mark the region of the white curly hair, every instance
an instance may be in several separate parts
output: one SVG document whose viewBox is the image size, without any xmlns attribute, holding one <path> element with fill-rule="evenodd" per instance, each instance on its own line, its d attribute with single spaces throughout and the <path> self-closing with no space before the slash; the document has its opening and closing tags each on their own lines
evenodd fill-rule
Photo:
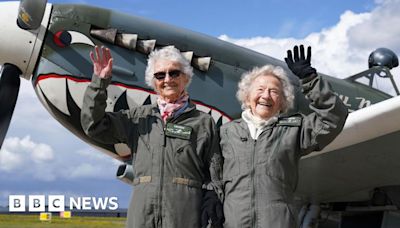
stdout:
<svg viewBox="0 0 400 228">
<path fill-rule="evenodd" d="M 278 66 L 267 65 L 260 67 L 254 67 L 253 69 L 242 74 L 240 82 L 238 84 L 238 90 L 236 94 L 238 99 L 241 104 L 243 110 L 250 108 L 246 104 L 252 84 L 255 79 L 260 76 L 267 75 L 271 75 L 277 78 L 281 83 L 283 91 L 283 95 L 284 97 L 280 112 L 285 113 L 293 106 L 294 100 L 294 88 L 289 79 L 285 71 L 282 67 Z"/>
<path fill-rule="evenodd" d="M 188 87 L 191 81 L 193 74 L 193 69 L 188 60 L 182 55 L 178 49 L 172 46 L 168 46 L 163 48 L 155 50 L 151 52 L 148 58 L 148 63 L 145 72 L 145 81 L 147 85 L 154 89 L 154 69 L 155 63 L 159 60 L 167 60 L 175 62 L 178 62 L 181 66 L 181 70 L 188 79 L 188 83 L 186 84 L 186 88 Z"/>
</svg>

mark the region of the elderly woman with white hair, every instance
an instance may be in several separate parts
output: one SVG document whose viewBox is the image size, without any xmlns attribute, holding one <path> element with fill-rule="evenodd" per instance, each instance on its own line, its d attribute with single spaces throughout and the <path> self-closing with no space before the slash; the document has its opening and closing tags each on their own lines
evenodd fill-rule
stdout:
<svg viewBox="0 0 400 228">
<path fill-rule="evenodd" d="M 241 119 L 235 120 L 222 126 L 220 131 L 221 147 L 224 159 L 223 167 L 225 228 L 254 228 L 258 227 L 285 228 L 297 227 L 297 214 L 293 205 L 293 196 L 298 180 L 298 165 L 300 157 L 314 151 L 321 150 L 335 138 L 341 131 L 348 114 L 347 109 L 341 101 L 331 90 L 329 84 L 318 75 L 310 63 L 311 57 L 311 47 L 308 48 L 307 58 L 304 54 L 304 47 L 300 45 L 300 55 L 297 45 L 294 49 L 294 60 L 290 49 L 286 59 L 287 65 L 300 80 L 304 94 L 310 102 L 311 113 L 307 114 L 295 113 L 289 115 L 288 110 L 292 107 L 294 98 L 294 89 L 282 67 L 269 65 L 258 67 L 242 75 L 237 96 L 242 105 L 243 110 Z"/>
<path fill-rule="evenodd" d="M 222 193 L 221 179 L 222 173 L 222 158 L 219 146 L 219 139 L 214 122 L 211 116 L 196 109 L 195 105 L 190 100 L 187 90 L 193 74 L 192 68 L 189 63 L 175 47 L 167 47 L 151 52 L 145 74 L 145 82 L 156 91 L 158 95 L 157 103 L 134 108 L 117 112 L 105 112 L 107 93 L 106 87 L 111 83 L 112 60 L 109 49 L 95 47 L 95 54 L 91 52 L 91 57 L 94 67 L 94 74 L 85 94 L 81 117 L 82 127 L 89 136 L 101 142 L 112 143 L 124 143 L 131 147 L 135 178 L 133 182 L 134 191 L 128 212 L 127 228 L 148 228 L 159 227 L 170 228 L 185 227 L 198 228 L 205 226 L 210 218 L 214 227 L 221 226 L 223 221 L 222 204 L 219 199 L 218 194 Z"/>
</svg>

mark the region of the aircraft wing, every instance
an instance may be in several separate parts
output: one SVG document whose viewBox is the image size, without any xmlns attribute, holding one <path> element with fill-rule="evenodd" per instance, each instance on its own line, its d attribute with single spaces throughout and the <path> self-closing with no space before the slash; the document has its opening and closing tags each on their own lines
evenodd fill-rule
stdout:
<svg viewBox="0 0 400 228">
<path fill-rule="evenodd" d="M 309 202 L 342 202 L 365 201 L 371 199 L 373 190 L 378 187 L 400 185 L 400 97 L 395 97 L 362 109 L 361 109 L 350 114 L 342 132 L 336 139 L 321 152 L 315 152 L 302 158 L 300 162 L 300 177 L 297 194 Z"/>
</svg>

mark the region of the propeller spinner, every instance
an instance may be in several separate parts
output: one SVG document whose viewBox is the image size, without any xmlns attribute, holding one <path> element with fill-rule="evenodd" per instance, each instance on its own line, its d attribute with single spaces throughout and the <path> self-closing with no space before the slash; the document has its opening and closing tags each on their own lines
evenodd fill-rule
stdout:
<svg viewBox="0 0 400 228">
<path fill-rule="evenodd" d="M 3 65 L 1 72 L 0 85 L 0 149 L 7 132 L 12 116 L 18 95 L 20 83 L 20 76 L 30 79 L 41 50 L 44 36 L 47 30 L 47 26 L 50 18 L 51 6 L 46 0 L 22 0 L 18 6 L 18 2 L 0 2 L 0 34 L 7 34 L 0 37 L 0 65 Z"/>
</svg>

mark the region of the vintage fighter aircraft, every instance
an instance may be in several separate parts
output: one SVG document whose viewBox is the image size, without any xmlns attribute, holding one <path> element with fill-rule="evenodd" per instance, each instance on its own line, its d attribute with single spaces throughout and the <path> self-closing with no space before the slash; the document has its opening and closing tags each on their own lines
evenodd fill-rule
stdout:
<svg viewBox="0 0 400 228">
<path fill-rule="evenodd" d="M 144 73 L 148 54 L 155 48 L 172 45 L 179 49 L 193 65 L 195 74 L 189 91 L 198 108 L 211 115 L 219 126 L 239 116 L 241 109 L 235 95 L 237 83 L 241 74 L 255 66 L 270 64 L 286 67 L 285 63 L 271 57 L 201 34 L 142 18 L 84 5 L 47 4 L 46 0 L 24 0 L 20 2 L 0 2 L 0 65 L 3 65 L 0 83 L 0 147 L 5 137 L 13 112 L 19 89 L 20 77 L 30 80 L 40 100 L 53 117 L 78 137 L 114 158 L 126 162 L 116 173 L 121 179 L 129 183 L 133 177 L 131 162 L 131 150 L 124 144 L 102 144 L 87 137 L 81 129 L 80 116 L 84 92 L 91 78 L 93 68 L 88 54 L 95 45 L 104 45 L 111 49 L 114 59 L 113 80 L 108 89 L 107 111 L 115 111 L 155 102 L 155 93 L 144 83 Z M 300 161 L 300 179 L 298 187 L 298 198 L 301 205 L 313 205 L 302 210 L 303 227 L 308 227 L 321 211 L 341 211 L 343 216 L 351 208 L 357 208 L 362 211 L 377 210 L 380 214 L 379 224 L 383 223 L 382 213 L 392 209 L 400 210 L 400 152 L 400 97 L 393 97 L 386 92 L 375 89 L 372 82 L 376 79 L 390 81 L 394 91 L 400 95 L 389 69 L 398 66 L 397 56 L 388 49 L 378 49 L 370 58 L 370 69 L 343 80 L 320 74 L 332 84 L 333 88 L 348 107 L 351 112 L 342 134 L 322 152 L 312 153 Z M 298 88 L 295 110 L 309 111 L 307 102 Z M 353 216 L 346 219 L 341 216 L 341 228 L 352 222 L 360 222 Z M 294 84 L 298 85 L 297 77 L 290 75 Z"/>
</svg>

